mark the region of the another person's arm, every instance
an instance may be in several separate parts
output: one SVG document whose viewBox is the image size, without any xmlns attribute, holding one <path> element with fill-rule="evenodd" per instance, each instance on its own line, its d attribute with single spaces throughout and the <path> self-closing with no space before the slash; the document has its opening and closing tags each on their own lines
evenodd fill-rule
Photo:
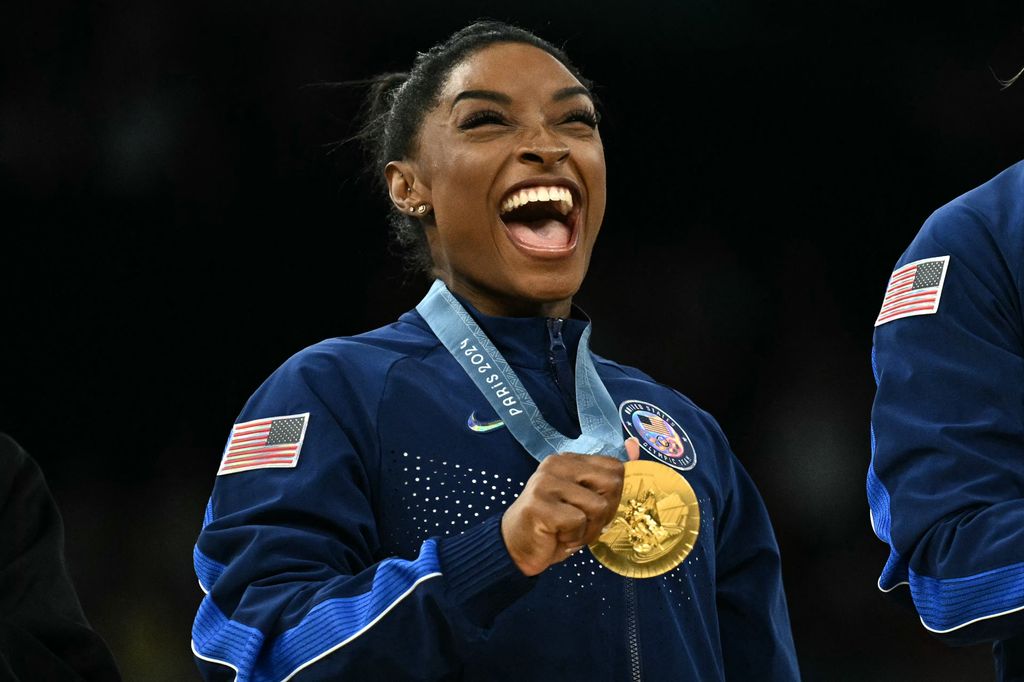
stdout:
<svg viewBox="0 0 1024 682">
<path fill-rule="evenodd" d="M 1024 366 L 1019 283 L 1020 237 L 997 233 L 980 213 L 959 203 L 936 211 L 898 264 L 949 256 L 937 312 L 886 321 L 875 329 L 873 360 L 877 389 L 872 415 L 873 454 L 867 485 L 874 531 L 891 549 L 878 585 L 886 592 L 906 583 L 924 627 L 952 643 L 969 643 L 1006 638 L 1024 632 Z"/>
<path fill-rule="evenodd" d="M 114 682 L 121 679 L 117 667 L 105 643 L 90 626 L 83 612 L 64 561 L 64 535 L 62 519 L 40 468 L 27 452 L 6 435 L 0 434 L 0 680 L 37 680 Z"/>
</svg>

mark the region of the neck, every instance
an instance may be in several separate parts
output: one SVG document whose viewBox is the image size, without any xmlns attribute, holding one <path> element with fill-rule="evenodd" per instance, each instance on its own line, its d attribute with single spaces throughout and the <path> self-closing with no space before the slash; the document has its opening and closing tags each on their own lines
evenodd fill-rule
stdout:
<svg viewBox="0 0 1024 682">
<path fill-rule="evenodd" d="M 462 280 L 450 277 L 442 277 L 450 291 L 466 299 L 478 310 L 486 315 L 498 317 L 536 317 L 567 318 L 571 316 L 572 297 L 551 301 L 525 299 L 506 296 L 480 288 Z"/>
</svg>

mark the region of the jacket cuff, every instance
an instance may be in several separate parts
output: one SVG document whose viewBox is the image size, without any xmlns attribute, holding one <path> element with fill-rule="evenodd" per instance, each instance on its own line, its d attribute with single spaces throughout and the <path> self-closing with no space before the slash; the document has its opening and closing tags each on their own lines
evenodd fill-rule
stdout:
<svg viewBox="0 0 1024 682">
<path fill-rule="evenodd" d="M 441 538 L 438 543 L 438 554 L 441 567 L 447 586 L 447 593 L 455 604 L 464 604 L 471 602 L 495 613 L 504 608 L 531 589 L 537 579 L 525 576 L 514 563 L 507 550 L 500 529 L 501 515 L 496 515 L 456 536 Z"/>
</svg>

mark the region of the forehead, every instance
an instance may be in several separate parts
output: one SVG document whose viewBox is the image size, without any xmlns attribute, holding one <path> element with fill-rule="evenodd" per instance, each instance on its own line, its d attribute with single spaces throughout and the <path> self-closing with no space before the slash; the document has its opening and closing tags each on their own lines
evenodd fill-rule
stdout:
<svg viewBox="0 0 1024 682">
<path fill-rule="evenodd" d="M 512 94 L 533 92 L 542 95 L 567 87 L 581 86 L 579 82 L 559 60 L 544 50 L 531 45 L 519 43 L 497 43 L 475 52 L 453 68 L 444 87 L 440 92 L 440 101 L 449 101 L 464 90 L 495 90 Z"/>
</svg>

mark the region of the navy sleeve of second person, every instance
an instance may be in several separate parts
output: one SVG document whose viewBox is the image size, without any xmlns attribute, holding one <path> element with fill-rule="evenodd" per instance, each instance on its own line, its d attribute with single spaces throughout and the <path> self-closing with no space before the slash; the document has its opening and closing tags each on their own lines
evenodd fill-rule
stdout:
<svg viewBox="0 0 1024 682">
<path fill-rule="evenodd" d="M 948 269 L 936 313 L 892 320 L 876 327 L 872 362 L 878 387 L 872 413 L 873 454 L 867 484 L 874 531 L 891 549 L 878 584 L 886 592 L 906 583 L 924 627 L 953 644 L 962 644 L 1008 638 L 1024 631 L 1024 367 L 1018 270 L 1022 254 L 1021 230 L 1006 230 L 986 218 L 984 213 L 960 201 L 938 210 L 927 222 L 898 265 L 948 255 Z"/>
</svg>

